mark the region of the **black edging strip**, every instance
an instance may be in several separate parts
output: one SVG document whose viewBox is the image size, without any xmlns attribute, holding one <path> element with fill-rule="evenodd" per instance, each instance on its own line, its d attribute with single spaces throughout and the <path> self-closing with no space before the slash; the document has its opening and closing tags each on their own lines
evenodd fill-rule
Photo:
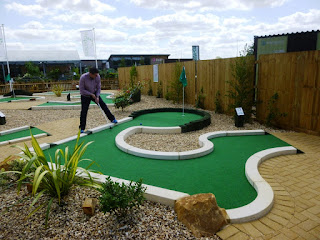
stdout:
<svg viewBox="0 0 320 240">
<path fill-rule="evenodd" d="M 182 125 L 180 125 L 182 133 L 184 133 L 203 129 L 211 124 L 211 115 L 208 113 L 204 111 L 195 109 L 184 109 L 184 112 L 196 114 L 202 116 L 203 118 L 199 120 L 192 121 L 186 124 Z M 141 115 L 150 113 L 163 112 L 181 112 L 182 114 L 183 109 L 181 108 L 155 108 L 153 109 L 146 109 L 138 111 L 132 112 L 129 117 L 135 118 Z"/>
</svg>

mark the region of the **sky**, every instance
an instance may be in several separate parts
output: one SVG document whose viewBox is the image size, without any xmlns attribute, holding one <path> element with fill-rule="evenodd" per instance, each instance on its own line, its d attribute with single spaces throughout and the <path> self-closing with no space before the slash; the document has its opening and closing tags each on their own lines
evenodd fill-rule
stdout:
<svg viewBox="0 0 320 240">
<path fill-rule="evenodd" d="M 170 54 L 169 58 L 192 58 L 192 45 L 198 45 L 200 50 L 200 60 L 236 57 L 245 46 L 253 44 L 254 36 L 260 36 L 316 30 L 320 30 L 320 0 L 179 0 L 41 0 L 0 0 L 0 24 L 4 24 L 7 51 L 14 50 L 77 50 L 81 59 L 86 59 L 82 48 L 80 31 L 94 29 L 96 39 L 97 59 L 108 59 L 111 54 Z"/>
</svg>

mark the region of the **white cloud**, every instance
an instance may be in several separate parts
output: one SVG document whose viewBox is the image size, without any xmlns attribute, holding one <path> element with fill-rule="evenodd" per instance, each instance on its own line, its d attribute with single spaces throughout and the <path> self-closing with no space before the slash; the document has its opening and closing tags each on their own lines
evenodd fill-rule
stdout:
<svg viewBox="0 0 320 240">
<path fill-rule="evenodd" d="M 98 12 L 113 11 L 116 9 L 110 5 L 98 0 L 37 0 L 41 7 L 46 8 L 51 8 L 55 9 L 72 11 L 93 12 Z"/>
<path fill-rule="evenodd" d="M 295 25 L 298 23 L 300 26 L 298 27 L 305 26 L 310 27 L 314 27 L 319 28 L 320 18 L 320 10 L 316 9 L 312 9 L 308 11 L 310 12 L 305 13 L 301 12 L 297 12 L 291 15 L 280 18 L 279 17 L 279 22 L 290 26 Z"/>
<path fill-rule="evenodd" d="M 38 18 L 41 18 L 45 16 L 53 14 L 52 12 L 51 12 L 47 9 L 42 8 L 40 5 L 34 5 L 36 4 L 30 5 L 24 5 L 19 3 L 13 2 L 9 4 L 4 5 L 7 10 L 14 11 L 20 14 L 20 15 Z"/>
<path fill-rule="evenodd" d="M 215 10 L 221 11 L 224 10 L 246 10 L 263 7 L 276 7 L 281 6 L 289 0 L 199 0 L 195 1 L 175 0 L 163 0 L 159 1 L 141 0 L 131 0 L 129 1 L 140 7 L 158 9 L 156 8 L 178 11 L 182 10 L 195 11 L 201 11 L 199 12 Z"/>
<path fill-rule="evenodd" d="M 115 8 L 109 5 L 98 0 L 37 0 L 37 4 L 23 4 L 15 2 L 5 4 L 5 9 L 16 12 L 23 16 L 26 16 L 38 18 L 42 18 L 46 16 L 61 14 L 64 12 L 67 14 L 74 12 L 87 12 L 88 14 L 115 11 Z"/>
</svg>

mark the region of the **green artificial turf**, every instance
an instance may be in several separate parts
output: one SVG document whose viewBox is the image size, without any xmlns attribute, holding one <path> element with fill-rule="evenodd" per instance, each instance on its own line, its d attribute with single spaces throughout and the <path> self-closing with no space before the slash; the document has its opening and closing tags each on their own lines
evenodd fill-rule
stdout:
<svg viewBox="0 0 320 240">
<path fill-rule="evenodd" d="M 0 135 L 0 142 L 11 140 L 19 138 L 26 137 L 30 136 L 30 129 L 25 129 L 27 130 L 23 130 L 16 132 L 12 133 L 3 135 Z M 41 130 L 37 128 L 31 128 L 31 131 L 33 135 L 41 134 L 42 133 L 46 133 L 46 132 Z"/>
<path fill-rule="evenodd" d="M 5 97 L 7 98 L 0 98 L 0 102 L 7 102 L 15 100 L 15 101 L 20 100 L 28 99 L 29 100 L 31 98 L 35 98 L 33 97 L 7 97 L 9 98 Z"/>
<path fill-rule="evenodd" d="M 81 103 L 79 102 L 71 102 L 71 101 L 67 103 L 61 102 L 62 103 L 58 102 L 49 102 L 38 105 L 39 106 L 58 106 L 62 105 L 66 106 L 81 105 Z M 112 104 L 113 102 L 113 100 L 108 98 L 105 98 L 111 94 L 101 94 L 101 97 L 103 101 L 107 104 Z M 95 104 L 92 100 L 90 105 L 95 105 Z M 80 98 L 79 99 L 80 101 Z"/>
<path fill-rule="evenodd" d="M 125 153 L 117 148 L 115 144 L 115 137 L 121 131 L 132 126 L 156 126 L 161 127 L 176 126 L 202 118 L 199 115 L 186 113 L 184 117 L 180 113 L 174 112 L 172 113 L 167 112 L 163 113 L 155 113 L 142 115 L 127 123 L 121 124 L 109 129 L 81 138 L 84 142 L 95 141 L 88 148 L 83 158 L 95 160 L 98 165 L 93 166 L 92 168 L 101 172 L 106 175 L 136 181 L 143 177 L 143 183 L 190 194 L 205 193 L 211 192 L 216 196 L 219 206 L 228 209 L 243 206 L 253 201 L 257 196 L 256 192 L 246 179 L 244 171 L 245 162 L 250 156 L 259 151 L 274 147 L 288 146 L 288 144 L 271 135 L 249 136 L 221 137 L 212 140 L 215 145 L 214 151 L 210 154 L 206 156 L 194 159 L 184 160 L 159 160 L 143 158 L 135 156 Z M 75 141 L 50 148 L 44 152 L 53 156 L 56 149 L 60 148 L 64 149 L 65 146 L 74 146 Z"/>
</svg>

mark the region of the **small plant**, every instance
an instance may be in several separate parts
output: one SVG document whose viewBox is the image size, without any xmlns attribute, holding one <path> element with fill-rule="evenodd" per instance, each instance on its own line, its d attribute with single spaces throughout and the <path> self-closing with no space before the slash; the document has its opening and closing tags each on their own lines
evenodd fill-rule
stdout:
<svg viewBox="0 0 320 240">
<path fill-rule="evenodd" d="M 140 205 L 141 205 L 145 198 L 144 198 L 143 194 L 146 188 L 142 186 L 142 179 L 135 183 L 131 182 L 127 185 L 123 183 L 121 185 L 117 182 L 113 182 L 110 177 L 106 178 L 106 182 L 102 184 L 101 188 L 98 189 L 101 193 L 100 199 L 101 209 L 104 213 L 108 212 L 112 212 L 119 217 L 125 217 L 131 209 Z"/>
<path fill-rule="evenodd" d="M 10 176 L 7 175 L 9 174 L 2 174 L 6 172 L 4 168 L 1 168 L 0 171 L 0 186 L 2 186 L 7 185 L 10 180 L 11 180 Z"/>
<path fill-rule="evenodd" d="M 183 96 L 183 86 L 179 79 L 180 79 L 181 72 L 182 70 L 182 66 L 180 62 L 176 62 L 174 69 L 173 75 L 173 79 L 170 83 L 171 91 L 169 96 L 173 101 L 173 103 L 177 103 L 182 102 Z"/>
<path fill-rule="evenodd" d="M 157 88 L 157 98 L 162 98 L 163 96 L 162 82 L 161 84 L 160 80 Z"/>
<path fill-rule="evenodd" d="M 234 81 L 227 81 L 230 86 L 230 90 L 227 92 L 227 96 L 231 99 L 231 104 L 229 104 L 229 109 L 233 109 L 237 107 L 242 107 L 245 114 L 244 118 L 246 122 L 250 122 L 251 118 L 252 111 L 252 107 L 254 103 L 253 97 L 254 91 L 253 81 L 254 77 L 253 64 L 254 59 L 252 57 L 248 56 L 246 51 L 243 51 L 240 56 L 234 60 L 234 62 L 230 65 L 232 74 Z"/>
<path fill-rule="evenodd" d="M 135 65 L 133 65 L 130 70 L 130 87 L 133 88 L 135 84 L 136 79 L 138 75 L 138 73 Z"/>
<path fill-rule="evenodd" d="M 204 100 L 206 96 L 206 94 L 204 94 L 204 93 L 203 86 L 198 94 L 196 101 L 196 108 L 200 108 L 204 109 Z"/>
<path fill-rule="evenodd" d="M 280 113 L 280 111 L 278 107 L 276 106 L 279 98 L 279 94 L 277 93 L 275 93 L 270 99 L 268 102 L 267 109 L 268 109 L 268 113 L 266 121 L 266 125 L 269 127 L 275 126 L 277 123 L 280 117 L 286 117 L 287 115 L 287 113 Z"/>
<path fill-rule="evenodd" d="M 61 97 L 61 95 L 64 89 L 62 85 L 54 85 L 53 87 L 53 91 L 57 97 Z"/>
<path fill-rule="evenodd" d="M 49 79 L 54 80 L 58 80 L 60 76 L 62 73 L 60 69 L 58 68 L 54 69 L 53 69 L 50 71 L 49 72 L 47 75 Z"/>
<path fill-rule="evenodd" d="M 150 78 L 148 82 L 149 87 L 148 92 L 147 91 L 148 96 L 153 96 L 153 92 L 151 80 Z"/>
<path fill-rule="evenodd" d="M 216 93 L 215 98 L 215 112 L 219 114 L 223 113 L 223 110 L 221 100 L 221 95 L 219 89 Z"/>
<path fill-rule="evenodd" d="M 1 174 L 19 173 L 20 177 L 17 182 L 17 189 L 19 194 L 22 185 L 26 179 L 31 179 L 32 187 L 32 195 L 34 199 L 30 206 L 30 210 L 38 201 L 42 195 L 46 194 L 50 196 L 47 202 L 45 202 L 31 211 L 27 217 L 28 218 L 39 210 L 47 205 L 45 224 L 47 226 L 50 210 L 54 199 L 58 199 L 59 206 L 63 197 L 69 193 L 69 191 L 73 184 L 98 188 L 101 185 L 94 183 L 88 169 L 94 162 L 88 159 L 81 159 L 87 148 L 92 142 L 90 142 L 84 145 L 84 143 L 79 144 L 80 134 L 79 130 L 75 146 L 72 152 L 69 152 L 69 147 L 66 147 L 64 152 L 62 149 L 57 149 L 53 160 L 50 155 L 49 159 L 45 156 L 37 141 L 31 133 L 33 152 L 31 152 L 26 144 L 24 148 L 16 146 L 21 149 L 23 153 L 19 155 L 26 164 L 21 171 L 8 171 Z M 82 168 L 77 165 L 83 161 L 91 161 L 87 168 Z M 81 178 L 77 178 L 80 174 L 85 175 L 88 179 Z"/>
<path fill-rule="evenodd" d="M 130 91 L 128 90 L 126 91 L 124 91 L 116 95 L 114 99 L 113 100 L 114 103 L 116 108 L 120 108 L 120 106 L 123 112 L 123 109 L 129 105 L 130 93 Z"/>
</svg>

